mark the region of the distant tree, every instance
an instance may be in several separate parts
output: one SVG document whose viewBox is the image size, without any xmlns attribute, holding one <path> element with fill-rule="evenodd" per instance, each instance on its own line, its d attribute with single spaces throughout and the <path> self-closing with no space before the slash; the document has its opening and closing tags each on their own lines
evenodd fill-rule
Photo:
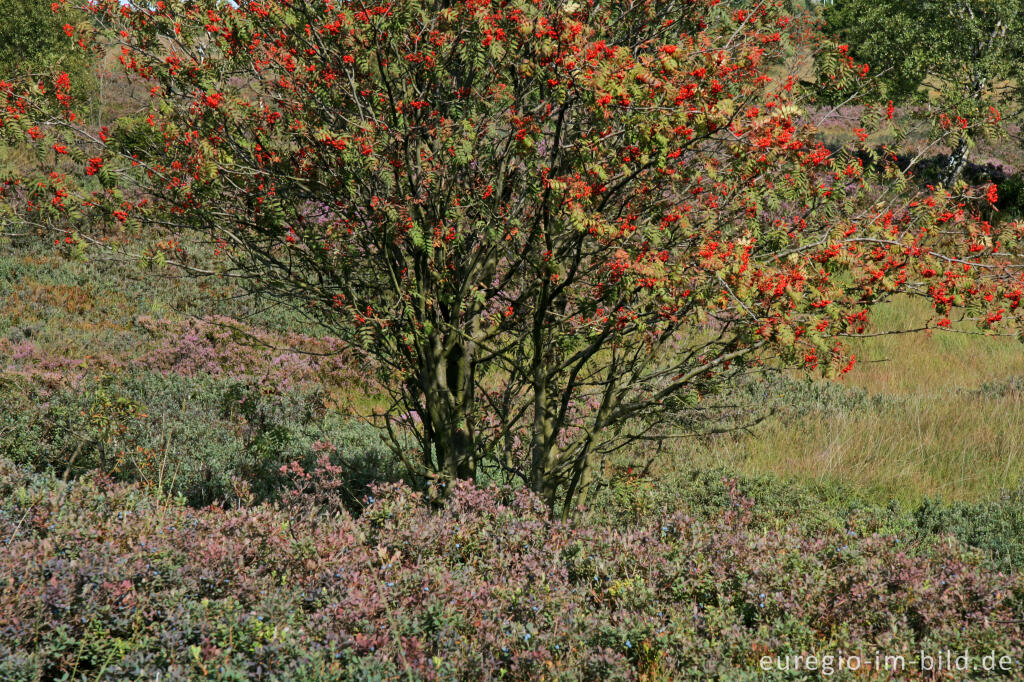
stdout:
<svg viewBox="0 0 1024 682">
<path fill-rule="evenodd" d="M 77 48 L 74 39 L 75 32 L 83 20 L 83 15 L 73 7 L 67 6 L 64 0 L 52 3 L 41 0 L 4 0 L 0 8 L 0 77 L 8 80 L 30 74 L 37 75 L 62 71 L 71 73 L 80 77 L 88 61 L 87 52 Z"/>
<path fill-rule="evenodd" d="M 122 46 L 125 68 L 150 92 L 140 113 L 100 133 L 79 126 L 60 81 L 49 106 L 8 89 L 8 103 L 37 147 L 61 149 L 54 174 L 10 180 L 5 189 L 28 222 L 59 227 L 121 222 L 129 234 L 200 235 L 211 243 L 209 270 L 223 268 L 253 290 L 293 306 L 365 352 L 390 400 L 383 413 L 393 446 L 412 471 L 440 488 L 453 479 L 486 477 L 522 482 L 566 513 L 591 490 L 607 456 L 629 443 L 657 442 L 667 429 L 712 429 L 716 424 L 711 395 L 766 367 L 802 367 L 840 375 L 853 365 L 841 341 L 864 331 L 870 306 L 902 291 L 931 298 L 937 326 L 947 326 L 954 306 L 987 330 L 1016 323 L 1023 286 L 1016 264 L 1017 232 L 1000 235 L 972 214 L 972 198 L 943 192 L 908 198 L 906 179 L 889 159 L 863 147 L 832 153 L 815 136 L 818 120 L 804 111 L 798 76 L 786 74 L 799 31 L 774 2 L 744 8 L 715 0 L 563 1 L 547 0 L 415 0 L 397 3 L 269 0 L 239 3 L 165 0 L 154 10 L 133 10 L 111 0 L 86 6 Z M 868 110 L 858 141 L 873 124 L 892 126 L 884 111 Z M 858 66 L 834 58 L 840 83 L 861 72 Z"/>
<path fill-rule="evenodd" d="M 1002 119 L 1022 113 L 1024 74 L 1024 0 L 838 0 L 823 10 L 828 28 L 849 45 L 853 59 L 868 63 L 882 85 L 881 96 L 899 103 L 929 103 L 933 120 L 945 131 L 951 152 L 940 179 L 948 186 L 959 178 L 977 138 L 993 134 Z"/>
</svg>

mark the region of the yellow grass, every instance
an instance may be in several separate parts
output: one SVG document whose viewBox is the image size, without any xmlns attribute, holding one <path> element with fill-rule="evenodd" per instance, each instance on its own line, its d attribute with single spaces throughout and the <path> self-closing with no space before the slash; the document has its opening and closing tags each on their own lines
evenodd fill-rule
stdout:
<svg viewBox="0 0 1024 682">
<path fill-rule="evenodd" d="M 858 488 L 879 501 L 916 502 L 926 496 L 955 500 L 976 500 L 996 497 L 1000 491 L 1024 486 L 1024 397 L 1018 393 L 978 392 L 983 383 L 1024 375 L 1024 346 L 1013 339 L 938 333 L 923 333 L 858 340 L 855 349 L 861 362 L 843 383 L 890 399 L 870 408 L 817 414 L 788 424 L 776 417 L 749 436 L 718 438 L 711 445 L 688 445 L 680 455 L 693 457 L 700 464 L 720 464 L 751 473 L 770 473 L 807 480 L 840 482 Z M 928 312 L 915 302 L 894 302 L 878 312 L 875 320 L 880 330 L 906 327 L 925 318 Z"/>
</svg>

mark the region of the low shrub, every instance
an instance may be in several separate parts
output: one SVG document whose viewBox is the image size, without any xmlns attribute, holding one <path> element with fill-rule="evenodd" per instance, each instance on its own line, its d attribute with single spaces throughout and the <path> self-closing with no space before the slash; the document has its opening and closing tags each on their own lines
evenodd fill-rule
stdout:
<svg viewBox="0 0 1024 682">
<path fill-rule="evenodd" d="M 684 513 L 706 521 L 730 510 L 737 494 L 754 502 L 749 512 L 749 527 L 767 532 L 798 526 L 808 536 L 823 532 L 851 532 L 861 536 L 875 534 L 897 537 L 920 552 L 939 551 L 953 538 L 958 544 L 978 551 L 977 561 L 995 571 L 1024 572 L 1024 489 L 1006 492 L 993 500 L 977 502 L 950 502 L 931 498 L 908 508 L 895 503 L 881 506 L 851 488 L 834 484 L 787 480 L 772 475 L 740 476 L 724 468 L 683 468 L 656 480 L 628 476 L 615 479 L 598 494 L 587 515 L 597 523 L 611 527 L 627 527 L 645 523 L 653 516 Z"/>
<path fill-rule="evenodd" d="M 1019 397 L 1024 396 L 1024 377 L 1012 375 L 998 380 L 983 382 L 979 388 L 972 393 L 984 398 L 994 398 Z"/>
<path fill-rule="evenodd" d="M 0 376 L 0 398 L 8 408 L 0 412 L 0 455 L 39 471 L 52 471 L 58 476 L 74 476 L 95 468 L 125 482 L 136 481 L 199 506 L 214 502 L 257 501 L 273 498 L 284 479 L 279 468 L 294 460 L 308 465 L 315 461 L 314 444 L 352 472 L 349 482 L 354 490 L 364 489 L 371 481 L 394 480 L 399 473 L 397 464 L 374 428 L 327 409 L 322 391 L 304 387 L 282 388 L 279 384 L 197 373 L 191 376 L 150 370 L 97 377 L 85 376 L 72 383 L 63 382 L 54 387 L 18 376 Z"/>
<path fill-rule="evenodd" d="M 1008 571 L 1024 571 L 1024 489 L 1003 494 L 998 500 L 974 503 L 960 503 L 946 504 L 933 500 L 927 500 L 915 510 L 914 517 L 918 532 L 923 536 L 945 533 L 952 534 L 965 543 L 983 550 L 995 568 Z"/>
<path fill-rule="evenodd" d="M 360 517 L 344 511 L 338 469 L 326 462 L 312 473 L 297 464 L 286 470 L 294 489 L 275 506 L 195 509 L 97 474 L 68 483 L 0 462 L 0 678 L 7 679 L 398 679 L 764 679 L 759 664 L 763 656 L 878 652 L 906 657 L 905 677 L 932 677 L 916 664 L 916 652 L 950 648 L 1010 656 L 1018 676 L 1024 655 L 1024 580 L 992 571 L 956 542 L 910 548 L 904 536 L 837 528 L 811 530 L 792 523 L 771 530 L 758 521 L 758 506 L 726 480 L 720 510 L 698 518 L 682 512 L 657 513 L 629 525 L 616 525 L 585 514 L 572 524 L 553 522 L 537 499 L 528 493 L 456 485 L 443 508 L 435 510 L 397 483 L 373 489 Z M 769 670 L 768 679 L 792 679 L 803 675 Z"/>
</svg>

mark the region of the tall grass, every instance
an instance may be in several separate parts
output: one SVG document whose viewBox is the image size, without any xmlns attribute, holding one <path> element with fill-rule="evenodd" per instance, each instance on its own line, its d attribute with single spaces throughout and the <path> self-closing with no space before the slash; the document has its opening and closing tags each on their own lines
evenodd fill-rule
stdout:
<svg viewBox="0 0 1024 682">
<path fill-rule="evenodd" d="M 880 501 L 896 500 L 910 505 L 928 497 L 967 501 L 984 500 L 1024 485 L 1024 383 L 1013 379 L 1024 376 L 1024 347 L 1013 338 L 958 333 L 922 332 L 860 339 L 853 344 L 859 363 L 840 384 L 852 392 L 863 389 L 873 400 L 852 401 L 846 406 L 812 405 L 810 411 L 795 417 L 784 409 L 748 435 L 723 437 L 683 446 L 677 455 L 691 458 L 698 465 L 716 464 L 734 467 L 747 473 L 773 473 L 788 477 L 853 485 Z M 917 300 L 898 300 L 877 309 L 874 319 L 878 332 L 920 326 L 930 311 Z M 796 390 L 784 397 L 794 403 L 808 400 Z"/>
</svg>

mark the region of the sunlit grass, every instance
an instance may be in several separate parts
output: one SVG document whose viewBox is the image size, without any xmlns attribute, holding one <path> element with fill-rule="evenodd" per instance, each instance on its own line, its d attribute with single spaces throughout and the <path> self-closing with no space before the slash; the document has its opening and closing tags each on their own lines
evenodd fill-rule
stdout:
<svg viewBox="0 0 1024 682">
<path fill-rule="evenodd" d="M 748 435 L 717 438 L 709 443 L 683 445 L 679 454 L 699 464 L 720 464 L 749 473 L 772 473 L 797 479 L 850 485 L 881 502 L 915 503 L 928 496 L 952 500 L 980 500 L 1024 485 L 1024 397 L 1017 391 L 984 386 L 1024 375 L 1024 347 L 1013 338 L 932 332 L 859 339 L 853 346 L 860 363 L 841 383 L 885 398 L 858 409 L 815 413 L 796 420 L 774 417 Z M 928 309 L 916 301 L 897 301 L 880 308 L 874 318 L 878 331 L 912 327 L 927 317 Z"/>
<path fill-rule="evenodd" d="M 1024 419 L 1020 397 L 992 399 L 955 395 L 947 402 L 930 398 L 913 398 L 899 405 L 878 410 L 811 417 L 792 424 L 775 420 L 746 438 L 716 440 L 708 451 L 697 454 L 698 461 L 726 465 L 751 473 L 772 473 L 820 482 L 836 482 L 857 487 L 879 501 L 915 502 L 926 496 L 963 500 L 983 499 L 1024 484 L 1024 446 L 1021 436 Z"/>
<path fill-rule="evenodd" d="M 977 334 L 975 329 L 965 325 L 959 328 L 963 333 L 935 331 L 875 337 L 856 341 L 851 347 L 858 357 L 858 365 L 845 381 L 851 385 L 862 387 L 871 392 L 924 397 L 935 394 L 949 399 L 950 389 L 975 389 L 983 383 L 1015 375 L 1024 375 L 1024 346 L 1012 336 L 986 336 Z M 881 307 L 873 313 L 873 322 L 878 331 L 888 331 L 920 326 L 931 312 L 926 303 L 918 299 L 896 301 Z"/>
</svg>

